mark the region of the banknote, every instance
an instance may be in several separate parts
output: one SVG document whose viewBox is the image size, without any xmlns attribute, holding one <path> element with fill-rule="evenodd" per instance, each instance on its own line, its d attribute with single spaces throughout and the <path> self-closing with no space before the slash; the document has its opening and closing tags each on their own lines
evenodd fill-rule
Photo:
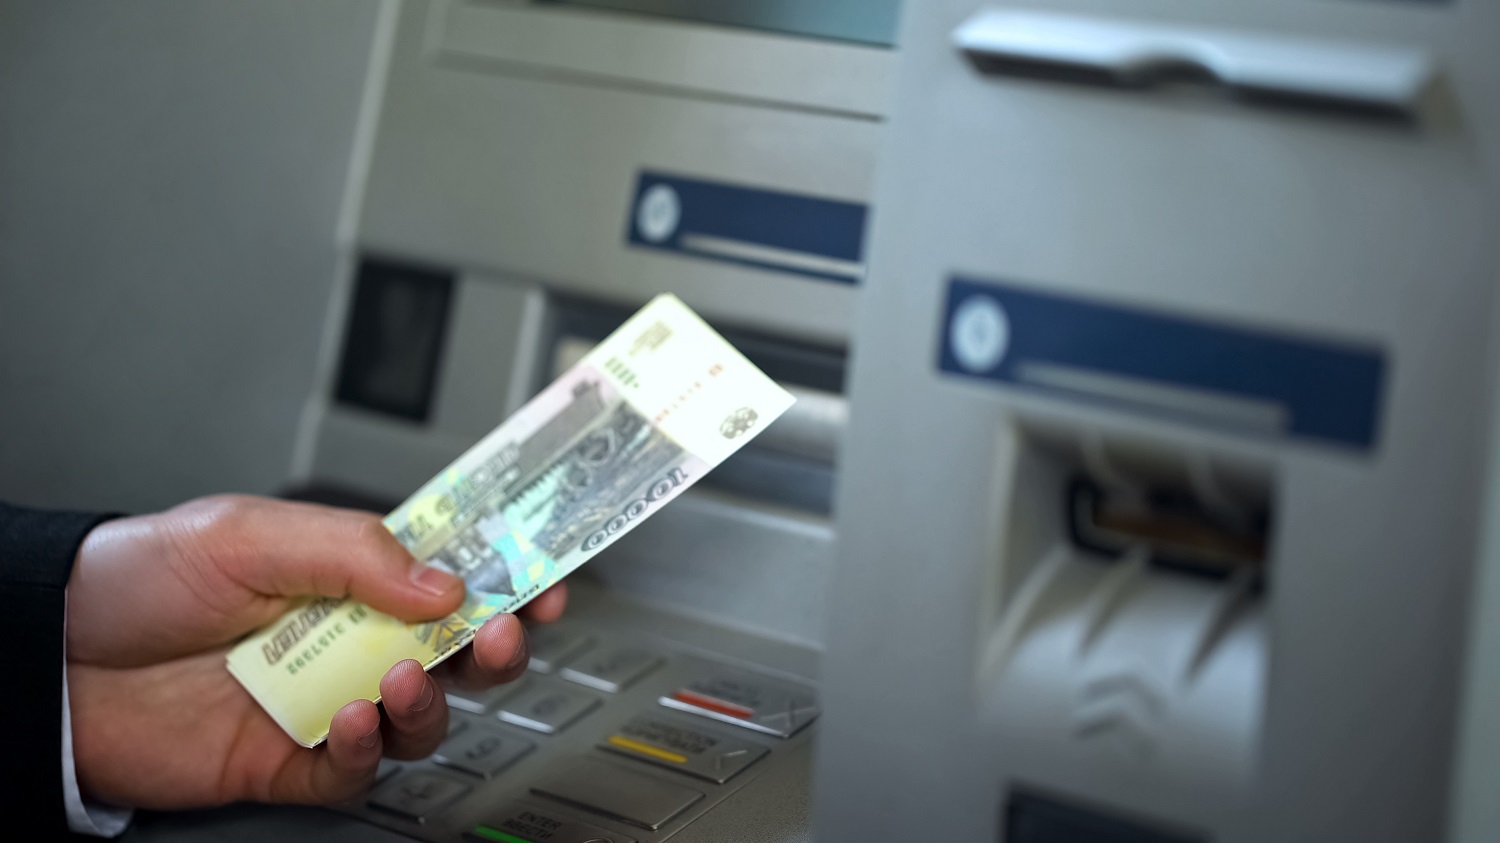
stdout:
<svg viewBox="0 0 1500 843">
<path fill-rule="evenodd" d="M 397 661 L 413 657 L 430 669 L 463 647 L 484 621 L 496 613 L 514 611 L 640 524 L 771 423 L 794 400 L 675 297 L 662 294 L 640 310 L 584 358 L 390 513 L 383 524 L 418 560 L 463 577 L 468 591 L 457 613 L 432 622 L 407 624 L 348 599 L 323 598 L 303 600 L 276 622 L 238 643 L 227 656 L 228 669 L 288 734 L 306 747 L 324 740 L 333 714 L 357 697 L 378 701 L 380 677 Z"/>
</svg>

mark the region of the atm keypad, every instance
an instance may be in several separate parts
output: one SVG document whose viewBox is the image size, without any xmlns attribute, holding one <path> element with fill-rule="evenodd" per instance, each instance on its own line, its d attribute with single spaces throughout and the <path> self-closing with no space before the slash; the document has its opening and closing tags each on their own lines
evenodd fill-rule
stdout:
<svg viewBox="0 0 1500 843">
<path fill-rule="evenodd" d="M 553 734 L 565 728 L 598 706 L 601 702 L 596 695 L 558 683 L 535 683 L 503 704 L 499 712 L 500 720 L 545 734 Z"/>
<path fill-rule="evenodd" d="M 692 681 L 659 699 L 662 706 L 782 738 L 789 738 L 817 718 L 820 710 L 811 692 L 787 686 L 772 679 L 728 671 L 714 673 Z"/>
<path fill-rule="evenodd" d="M 450 736 L 432 757 L 435 763 L 484 779 L 492 778 L 536 747 L 532 741 L 486 728 L 472 728 L 454 736 Z"/>
<path fill-rule="evenodd" d="M 369 804 L 373 807 L 418 823 L 424 822 L 431 816 L 458 801 L 472 790 L 469 785 L 432 772 L 416 771 L 405 773 L 376 788 L 369 797 Z"/>
<path fill-rule="evenodd" d="M 634 838 L 531 805 L 513 804 L 495 812 L 493 817 L 487 816 L 485 821 L 469 830 L 464 837 L 474 843 L 509 842 L 514 839 L 547 843 L 636 843 Z"/>
<path fill-rule="evenodd" d="M 400 770 L 402 766 L 401 762 L 383 758 L 378 765 L 375 781 L 376 784 L 382 783 Z"/>
<path fill-rule="evenodd" d="M 549 673 L 554 671 L 563 663 L 579 654 L 593 644 L 593 637 L 575 628 L 548 626 L 529 630 L 530 656 L 530 670 L 541 673 Z"/>
<path fill-rule="evenodd" d="M 446 740 L 429 760 L 382 763 L 379 779 L 365 796 L 340 808 L 383 827 L 424 841 L 500 841 L 504 843 L 657 843 L 678 833 L 773 765 L 779 750 L 804 745 L 808 738 L 800 733 L 818 714 L 811 686 L 724 666 L 667 646 L 646 645 L 635 636 L 595 631 L 566 622 L 533 632 L 533 660 L 525 676 L 503 687 L 482 692 L 449 691 L 450 727 Z"/>
<path fill-rule="evenodd" d="M 654 652 L 643 648 L 627 646 L 616 646 L 607 648 L 597 648 L 582 655 L 560 670 L 559 675 L 564 679 L 609 693 L 616 693 L 633 683 L 649 672 L 661 662 L 661 658 Z"/>
<path fill-rule="evenodd" d="M 490 714 L 498 708 L 500 703 L 523 690 L 529 684 L 524 679 L 480 691 L 449 691 L 445 696 L 451 708 L 474 714 Z"/>
<path fill-rule="evenodd" d="M 531 788 L 533 794 L 556 800 L 568 805 L 649 830 L 657 830 L 705 796 L 703 792 L 648 776 L 594 759 L 583 759 L 575 762 L 557 773 L 540 781 Z"/>
<path fill-rule="evenodd" d="M 767 753 L 765 748 L 716 734 L 713 730 L 695 727 L 653 714 L 636 716 L 604 740 L 600 748 L 658 766 L 679 771 L 718 784 L 723 784 Z"/>
</svg>

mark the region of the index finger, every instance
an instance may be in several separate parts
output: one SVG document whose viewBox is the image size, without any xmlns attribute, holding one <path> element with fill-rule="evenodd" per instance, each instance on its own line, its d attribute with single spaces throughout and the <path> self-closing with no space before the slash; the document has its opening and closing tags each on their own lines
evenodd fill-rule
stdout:
<svg viewBox="0 0 1500 843">
<path fill-rule="evenodd" d="M 538 623 L 551 623 L 561 617 L 567 602 L 567 585 L 565 581 L 560 581 L 544 591 L 519 611 L 519 614 L 527 620 Z"/>
</svg>

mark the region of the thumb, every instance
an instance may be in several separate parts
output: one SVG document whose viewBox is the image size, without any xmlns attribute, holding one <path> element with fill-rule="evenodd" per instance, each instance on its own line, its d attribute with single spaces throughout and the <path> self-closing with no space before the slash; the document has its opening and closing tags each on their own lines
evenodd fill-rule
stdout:
<svg viewBox="0 0 1500 843">
<path fill-rule="evenodd" d="M 385 528 L 379 517 L 368 513 L 309 504 L 240 497 L 213 504 L 219 510 L 209 520 L 199 539 L 230 551 L 215 553 L 230 576 L 247 588 L 267 596 L 290 597 L 309 595 L 338 597 L 349 596 L 381 612 L 409 621 L 433 619 L 457 611 L 464 595 L 464 581 L 440 569 L 421 565 Z"/>
</svg>

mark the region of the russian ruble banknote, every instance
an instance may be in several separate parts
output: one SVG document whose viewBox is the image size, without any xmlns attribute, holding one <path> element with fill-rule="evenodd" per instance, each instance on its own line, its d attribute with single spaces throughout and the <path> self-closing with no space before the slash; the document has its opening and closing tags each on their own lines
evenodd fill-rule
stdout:
<svg viewBox="0 0 1500 843">
<path fill-rule="evenodd" d="M 321 743 L 337 710 L 356 698 L 379 700 L 379 679 L 395 662 L 412 657 L 430 669 L 463 647 L 489 616 L 517 609 L 635 527 L 760 432 L 789 407 L 794 400 L 674 296 L 658 296 L 521 409 L 385 517 L 385 526 L 419 560 L 463 577 L 468 591 L 459 612 L 433 622 L 408 624 L 347 599 L 325 598 L 303 601 L 276 622 L 239 643 L 228 655 L 228 669 L 288 734 L 305 747 Z"/>
</svg>

